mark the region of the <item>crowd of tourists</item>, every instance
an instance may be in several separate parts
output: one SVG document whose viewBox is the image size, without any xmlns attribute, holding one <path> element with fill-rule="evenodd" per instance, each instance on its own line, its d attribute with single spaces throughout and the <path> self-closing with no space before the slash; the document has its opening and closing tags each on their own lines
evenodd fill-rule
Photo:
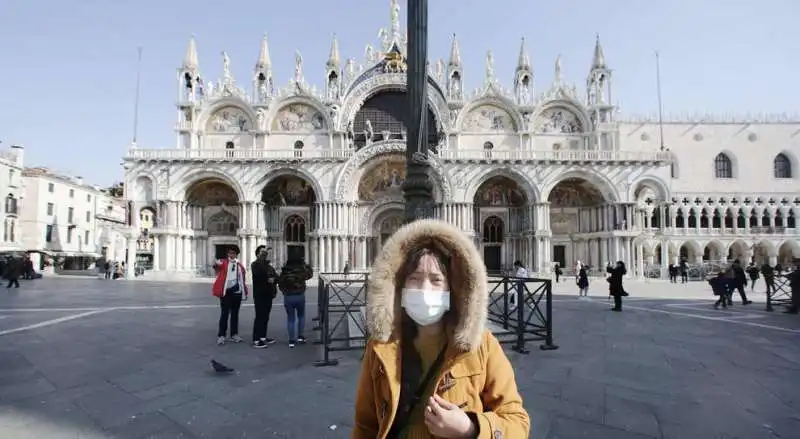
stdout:
<svg viewBox="0 0 800 439">
<path fill-rule="evenodd" d="M 785 313 L 798 314 L 800 310 L 800 259 L 796 259 L 792 270 L 784 274 L 784 267 L 777 265 L 773 267 L 767 263 L 760 266 L 751 261 L 747 267 L 743 267 L 739 260 L 735 260 L 731 265 L 707 279 L 717 300 L 714 304 L 714 308 L 733 306 L 733 293 L 737 291 L 744 306 L 753 302 L 747 298 L 746 292 L 749 277 L 750 292 L 754 292 L 756 281 L 763 276 L 766 289 L 765 294 L 769 296 L 777 293 L 776 282 L 776 276 L 786 276 L 791 293 L 791 299 Z"/>
<path fill-rule="evenodd" d="M 254 348 L 265 348 L 276 342 L 276 338 L 267 336 L 267 330 L 273 302 L 279 289 L 283 295 L 283 303 L 287 316 L 288 347 L 293 348 L 298 344 L 306 344 L 306 338 L 304 334 L 306 301 L 305 296 L 307 280 L 313 276 L 313 272 L 302 256 L 291 256 L 279 272 L 272 264 L 270 247 L 260 246 L 256 250 L 256 260 L 251 263 L 252 285 L 252 294 L 255 311 L 252 335 L 252 343 Z M 238 249 L 233 247 L 228 250 L 227 258 L 216 262 L 215 269 L 217 273 L 216 279 L 212 287 L 212 294 L 220 300 L 220 314 L 217 337 L 217 345 L 223 345 L 227 342 L 241 343 L 243 339 L 239 334 L 239 313 L 242 302 L 247 301 L 250 295 L 246 279 L 246 268 L 238 259 Z"/>
</svg>

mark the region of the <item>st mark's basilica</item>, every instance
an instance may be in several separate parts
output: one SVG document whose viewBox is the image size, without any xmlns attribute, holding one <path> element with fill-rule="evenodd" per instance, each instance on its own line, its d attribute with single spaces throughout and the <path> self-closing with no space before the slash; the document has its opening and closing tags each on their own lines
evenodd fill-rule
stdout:
<svg viewBox="0 0 800 439">
<path fill-rule="evenodd" d="M 488 270 L 507 269 L 517 258 L 537 273 L 550 273 L 556 263 L 570 268 L 577 259 L 596 267 L 617 260 L 627 261 L 634 274 L 663 271 L 667 263 L 686 257 L 690 264 L 714 263 L 736 257 L 774 263 L 800 256 L 796 219 L 800 211 L 800 186 L 798 182 L 799 120 L 784 116 L 753 115 L 745 117 L 686 116 L 679 118 L 622 118 L 612 101 L 612 71 L 599 41 L 587 44 L 585 78 L 580 88 L 567 81 L 560 59 L 553 61 L 554 81 L 541 89 L 534 88 L 534 70 L 523 39 L 510 88 L 496 76 L 492 52 L 487 52 L 483 69 L 464 70 L 458 39 L 454 36 L 448 59 L 430 62 L 428 96 L 429 158 L 439 217 L 458 225 L 481 248 Z M 131 208 L 133 229 L 128 246 L 149 269 L 146 275 L 205 275 L 228 246 L 237 245 L 248 263 L 258 245 L 272 246 L 277 265 L 293 253 L 302 253 L 317 272 L 340 272 L 348 261 L 353 271 L 367 270 L 381 245 L 403 221 L 402 184 L 405 176 L 406 110 L 406 43 L 397 0 L 389 0 L 388 24 L 376 45 L 368 45 L 361 60 L 342 57 L 334 37 L 319 89 L 306 76 L 306 60 L 297 52 L 293 78 L 282 86 L 272 75 L 272 61 L 266 37 L 254 52 L 255 66 L 246 90 L 231 73 L 229 56 L 222 54 L 220 79 L 213 81 L 202 74 L 194 37 L 177 72 L 177 143 L 173 148 L 149 149 L 134 144 L 124 158 L 126 195 Z M 466 76 L 483 76 L 482 86 L 470 93 L 462 88 Z"/>
</svg>

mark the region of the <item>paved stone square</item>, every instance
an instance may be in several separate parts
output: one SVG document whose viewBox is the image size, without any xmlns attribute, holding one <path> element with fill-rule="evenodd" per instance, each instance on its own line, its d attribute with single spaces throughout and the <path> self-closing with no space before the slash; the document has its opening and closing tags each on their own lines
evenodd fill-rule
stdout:
<svg viewBox="0 0 800 439">
<path fill-rule="evenodd" d="M 312 366 L 320 354 L 319 346 L 309 345 L 292 350 L 280 343 L 259 351 L 244 344 L 219 347 L 214 344 L 217 308 L 207 285 L 55 278 L 23 282 L 20 289 L 0 290 L 0 437 L 7 438 L 345 438 L 349 436 L 360 352 L 337 353 L 340 366 L 320 368 Z M 604 281 L 594 281 L 597 290 L 588 301 L 575 298 L 572 280 L 555 286 L 554 320 L 557 351 L 539 351 L 534 344 L 528 356 L 506 350 L 515 367 L 517 380 L 533 422 L 532 438 L 564 439 L 711 438 L 765 439 L 798 437 L 800 430 L 800 318 L 763 311 L 763 293 L 752 297 L 761 303 L 714 311 L 709 290 L 701 283 L 674 286 L 659 281 L 626 283 L 632 295 L 623 313 L 609 313 Z M 273 311 L 269 334 L 285 340 L 283 310 L 278 301 Z M 230 376 L 214 375 L 208 363 L 212 357 L 238 370 Z M 251 306 L 243 308 L 240 334 L 249 341 L 253 314 Z M 309 317 L 313 314 L 315 291 L 309 291 Z"/>
</svg>

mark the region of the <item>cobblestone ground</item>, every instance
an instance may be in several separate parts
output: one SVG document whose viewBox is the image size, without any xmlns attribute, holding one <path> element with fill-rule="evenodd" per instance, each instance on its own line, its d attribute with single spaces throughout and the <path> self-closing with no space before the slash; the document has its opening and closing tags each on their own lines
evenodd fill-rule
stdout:
<svg viewBox="0 0 800 439">
<path fill-rule="evenodd" d="M 0 437 L 20 439 L 83 438 L 345 438 L 349 436 L 359 356 L 358 352 L 338 353 L 339 366 L 319 368 L 312 365 L 321 353 L 313 344 L 291 350 L 279 343 L 266 350 L 254 350 L 246 344 L 219 347 L 214 344 L 217 310 L 206 285 L 150 283 L 58 278 L 23 282 L 20 289 L 0 290 Z M 763 302 L 715 312 L 708 289 L 700 283 L 674 286 L 661 282 L 627 283 L 632 296 L 622 313 L 608 313 L 608 299 L 601 293 L 588 300 L 576 300 L 571 281 L 558 284 L 554 306 L 555 340 L 561 349 L 517 354 L 508 349 L 527 408 L 533 420 L 532 438 L 572 439 L 697 438 L 797 438 L 800 427 L 800 320 L 796 316 L 764 312 Z M 283 308 L 276 302 L 270 327 L 270 334 L 285 341 Z M 238 370 L 230 376 L 215 376 L 208 365 L 212 357 Z M 253 311 L 249 306 L 242 309 L 242 335 L 249 340 Z M 309 299 L 309 315 L 316 308 Z"/>
</svg>

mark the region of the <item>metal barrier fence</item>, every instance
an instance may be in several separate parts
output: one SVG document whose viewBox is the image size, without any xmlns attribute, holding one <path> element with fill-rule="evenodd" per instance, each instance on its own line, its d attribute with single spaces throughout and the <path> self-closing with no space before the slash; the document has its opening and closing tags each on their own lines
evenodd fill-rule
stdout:
<svg viewBox="0 0 800 439">
<path fill-rule="evenodd" d="M 322 348 L 322 358 L 314 364 L 318 366 L 333 366 L 338 365 L 338 359 L 331 358 L 331 352 L 363 349 L 368 339 L 368 333 L 366 325 L 367 283 L 370 274 L 364 273 L 353 274 L 335 273 L 320 273 L 318 277 L 318 314 L 317 318 L 320 337 L 318 343 Z"/>
<path fill-rule="evenodd" d="M 767 286 L 767 294 L 766 311 L 773 311 L 775 306 L 791 306 L 792 304 L 789 274 L 776 274 L 774 277 L 774 285 L 772 289 Z"/>
<path fill-rule="evenodd" d="M 489 279 L 489 290 L 488 321 L 494 324 L 493 332 L 501 343 L 513 343 L 512 350 L 527 355 L 526 342 L 544 340 L 540 348 L 546 351 L 559 348 L 553 342 L 552 311 L 552 284 L 549 279 L 519 278 L 505 276 Z M 315 343 L 321 345 L 321 359 L 315 362 L 316 366 L 337 366 L 339 360 L 331 357 L 332 352 L 364 349 L 369 337 L 366 321 L 366 311 L 369 274 L 320 273 L 318 277 L 318 307 L 316 319 L 320 337 Z"/>
<path fill-rule="evenodd" d="M 543 350 L 551 350 L 559 348 L 553 342 L 552 307 L 552 281 L 548 279 L 526 278 L 505 276 L 501 277 L 489 277 L 489 290 L 488 321 L 498 326 L 492 331 L 501 343 L 513 343 L 512 349 L 519 353 L 527 354 L 526 342 L 535 341 L 545 341 L 540 347 Z M 544 309 L 541 308 L 544 300 Z"/>
</svg>

